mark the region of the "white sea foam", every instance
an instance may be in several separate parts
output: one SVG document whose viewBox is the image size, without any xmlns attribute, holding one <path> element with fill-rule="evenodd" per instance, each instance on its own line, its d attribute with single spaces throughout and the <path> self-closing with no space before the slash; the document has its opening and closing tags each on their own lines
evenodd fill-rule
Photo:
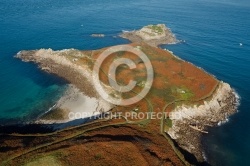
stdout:
<svg viewBox="0 0 250 166">
<path fill-rule="evenodd" d="M 130 31 L 124 30 L 121 31 L 124 33 L 128 33 Z"/>
<path fill-rule="evenodd" d="M 202 151 L 202 156 L 205 161 L 207 161 L 207 157 L 204 151 Z"/>
<path fill-rule="evenodd" d="M 21 53 L 21 51 L 20 51 L 15 55 L 20 55 Z"/>
<path fill-rule="evenodd" d="M 234 89 L 233 88 L 233 92 L 236 98 L 236 102 L 237 108 L 240 104 L 241 98 L 237 91 Z M 237 111 L 238 111 L 238 110 L 237 109 Z"/>
<path fill-rule="evenodd" d="M 230 121 L 229 120 L 227 117 L 225 120 L 221 121 L 219 121 L 217 125 L 220 126 Z"/>
</svg>

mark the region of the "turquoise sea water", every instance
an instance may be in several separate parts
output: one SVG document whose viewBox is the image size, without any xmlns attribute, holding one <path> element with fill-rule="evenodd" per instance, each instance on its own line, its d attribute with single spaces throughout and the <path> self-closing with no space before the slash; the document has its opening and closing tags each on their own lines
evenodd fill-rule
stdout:
<svg viewBox="0 0 250 166">
<path fill-rule="evenodd" d="M 217 128 L 211 129 L 210 134 L 204 137 L 205 154 L 208 160 L 214 165 L 250 165 L 250 95 L 250 2 L 246 0 L 168 0 L 140 0 L 136 1 L 128 0 L 117 1 L 113 0 L 77 0 L 68 1 L 64 0 L 0 0 L 0 7 L 0 120 L 0 124 L 15 123 L 20 121 L 25 122 L 38 116 L 51 107 L 64 91 L 66 83 L 60 79 L 42 72 L 33 64 L 25 63 L 13 58 L 17 51 L 43 48 L 62 49 L 66 48 L 89 49 L 96 49 L 112 45 L 128 43 L 127 40 L 113 37 L 123 30 L 133 30 L 148 24 L 165 23 L 176 35 L 178 39 L 186 42 L 175 45 L 162 46 L 173 51 L 176 55 L 201 67 L 221 80 L 229 83 L 241 95 L 241 104 L 239 108 L 239 113 L 231 117 L 229 122 Z M 93 33 L 106 33 L 106 38 L 93 38 L 89 35 Z"/>
</svg>

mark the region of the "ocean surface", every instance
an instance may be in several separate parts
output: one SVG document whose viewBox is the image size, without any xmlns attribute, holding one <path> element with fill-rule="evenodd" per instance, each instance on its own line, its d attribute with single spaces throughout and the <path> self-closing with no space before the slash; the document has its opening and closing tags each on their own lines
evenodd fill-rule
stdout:
<svg viewBox="0 0 250 166">
<path fill-rule="evenodd" d="M 26 122 L 39 116 L 49 109 L 59 98 L 65 90 L 67 83 L 61 79 L 42 72 L 34 64 L 24 63 L 13 57 L 18 51 L 43 48 L 51 48 L 57 50 L 67 48 L 74 48 L 86 50 L 102 48 L 102 47 L 128 43 L 127 39 L 115 38 L 122 30 L 133 30 L 149 24 L 165 23 L 176 35 L 178 39 L 186 41 L 175 45 L 161 46 L 170 50 L 183 59 L 189 61 L 211 73 L 219 79 L 229 83 L 241 97 L 239 112 L 230 118 L 228 123 L 209 130 L 210 134 L 204 137 L 205 155 L 208 161 L 214 165 L 250 165 L 250 72 L 250 0 L 138 0 L 105 0 L 73 0 L 69 1 L 63 0 L 0 0 L 0 7 L 0 120 L 0 124 L 6 124 Z M 107 36 L 103 38 L 94 38 L 89 36 L 93 33 L 102 33 Z"/>
</svg>

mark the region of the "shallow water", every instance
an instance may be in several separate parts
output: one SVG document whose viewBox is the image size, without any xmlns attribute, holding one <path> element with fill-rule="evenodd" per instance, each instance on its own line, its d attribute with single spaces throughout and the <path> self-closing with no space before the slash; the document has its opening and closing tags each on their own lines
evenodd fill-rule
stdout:
<svg viewBox="0 0 250 166">
<path fill-rule="evenodd" d="M 123 30 L 132 30 L 148 24 L 165 23 L 176 34 L 177 38 L 186 42 L 175 45 L 163 46 L 173 51 L 176 55 L 201 67 L 221 80 L 229 83 L 241 95 L 241 104 L 239 108 L 239 113 L 230 118 L 229 122 L 217 128 L 211 129 L 210 134 L 205 137 L 206 147 L 206 155 L 209 161 L 216 165 L 250 165 L 248 160 L 250 147 L 250 120 L 250 91 L 249 87 L 250 83 L 249 65 L 250 61 L 250 2 L 246 0 L 224 0 L 220 1 L 214 0 L 171 0 L 167 1 L 161 0 L 134 1 L 130 0 L 123 0 L 119 1 L 111 0 L 104 1 L 98 0 L 75 0 L 69 1 L 49 0 L 45 1 L 39 0 L 1 0 L 0 5 L 0 64 L 1 68 L 0 73 L 0 114 L 1 124 L 11 123 L 19 121 L 26 121 L 38 116 L 52 106 L 65 90 L 65 82 L 58 78 L 40 71 L 35 65 L 22 62 L 12 57 L 20 50 L 27 49 L 51 48 L 56 49 L 72 48 L 85 49 L 96 49 L 111 45 L 128 43 L 127 40 L 113 37 Z M 103 38 L 93 38 L 89 35 L 93 33 L 103 33 L 107 36 Z"/>
</svg>

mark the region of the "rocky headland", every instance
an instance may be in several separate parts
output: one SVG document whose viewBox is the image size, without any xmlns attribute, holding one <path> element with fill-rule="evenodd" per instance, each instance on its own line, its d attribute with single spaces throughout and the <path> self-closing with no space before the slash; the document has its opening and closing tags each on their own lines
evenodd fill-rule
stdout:
<svg viewBox="0 0 250 166">
<path fill-rule="evenodd" d="M 204 154 L 202 148 L 201 142 L 201 138 L 203 134 L 210 134 L 206 130 L 210 127 L 214 127 L 224 122 L 227 122 L 229 117 L 235 113 L 236 113 L 238 104 L 238 99 L 237 95 L 233 89 L 231 88 L 229 84 L 223 82 L 219 82 L 217 86 L 212 95 L 208 97 L 209 98 L 204 100 L 203 104 L 187 105 L 183 104 L 176 107 L 172 110 L 170 118 L 172 121 L 172 127 L 165 131 L 170 135 L 172 139 L 176 140 L 178 142 L 179 146 L 191 153 L 194 154 L 199 161 L 204 161 Z"/>
<path fill-rule="evenodd" d="M 63 78 L 68 81 L 72 84 L 61 98 L 51 110 L 40 117 L 36 121 L 36 123 L 62 123 L 70 121 L 77 119 L 74 115 L 81 114 L 81 116 L 78 115 L 78 119 L 97 115 L 108 111 L 113 108 L 113 105 L 109 103 L 100 97 L 93 87 L 92 76 L 92 71 L 89 69 L 87 64 L 78 65 L 77 62 L 79 58 L 88 57 L 79 51 L 74 49 L 67 49 L 59 51 L 54 51 L 51 49 L 39 49 L 41 50 L 27 51 L 22 51 L 17 54 L 16 57 L 21 59 L 26 62 L 33 62 L 38 64 L 39 68 L 44 71 L 58 76 Z"/>
</svg>

